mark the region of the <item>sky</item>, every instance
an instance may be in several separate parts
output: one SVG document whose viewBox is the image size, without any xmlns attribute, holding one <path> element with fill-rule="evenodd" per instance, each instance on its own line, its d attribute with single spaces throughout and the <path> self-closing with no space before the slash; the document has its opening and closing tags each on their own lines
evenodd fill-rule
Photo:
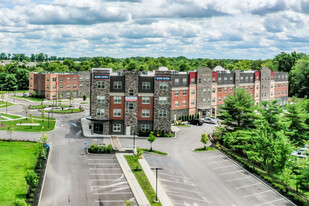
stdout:
<svg viewBox="0 0 309 206">
<path fill-rule="evenodd" d="M 156 0 L 56 0 L 52 1 L 44 0 L 0 0 L 0 52 L 11 53 L 24 53 L 28 55 L 32 53 L 45 53 L 51 56 L 77 57 L 86 56 L 92 57 L 97 56 L 107 56 L 121 58 L 134 56 L 171 57 L 184 56 L 188 58 L 235 59 L 265 59 L 272 58 L 281 52 L 289 53 L 293 51 L 302 52 L 309 54 L 309 0 Z"/>
</svg>

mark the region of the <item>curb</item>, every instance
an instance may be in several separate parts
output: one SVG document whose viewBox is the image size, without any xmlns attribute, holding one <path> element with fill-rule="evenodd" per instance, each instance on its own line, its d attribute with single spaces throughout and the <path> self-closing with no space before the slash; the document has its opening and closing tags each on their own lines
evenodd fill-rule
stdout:
<svg viewBox="0 0 309 206">
<path fill-rule="evenodd" d="M 222 151 L 218 149 L 217 151 L 218 151 L 234 163 L 240 167 L 247 172 L 253 177 L 263 184 L 263 185 L 267 187 L 274 192 L 286 200 L 291 203 L 295 206 L 297 206 L 296 204 L 283 195 L 281 194 L 275 189 L 266 183 L 260 178 L 256 175 L 250 172 L 246 169 L 240 164 L 235 160 L 231 158 L 223 152 Z"/>
<path fill-rule="evenodd" d="M 38 206 L 40 206 L 42 194 L 44 189 L 45 181 L 46 177 L 47 169 L 49 165 L 50 158 L 52 153 L 52 149 L 51 145 L 50 145 L 49 149 L 50 147 L 47 163 L 45 169 L 43 181 L 41 190 L 38 203 Z"/>
</svg>

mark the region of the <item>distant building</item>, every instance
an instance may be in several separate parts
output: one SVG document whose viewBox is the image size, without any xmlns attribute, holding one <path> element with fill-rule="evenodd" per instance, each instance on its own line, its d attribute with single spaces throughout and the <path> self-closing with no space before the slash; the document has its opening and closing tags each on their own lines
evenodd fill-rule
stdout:
<svg viewBox="0 0 309 206">
<path fill-rule="evenodd" d="M 38 96 L 51 100 L 58 99 L 62 96 L 62 99 L 71 98 L 80 98 L 84 95 L 89 96 L 90 92 L 89 84 L 89 71 L 85 72 L 80 72 L 62 73 L 58 73 L 44 72 L 46 73 L 30 72 L 29 75 L 29 92 L 31 95 L 34 90 Z"/>
<path fill-rule="evenodd" d="M 254 96 L 255 101 L 279 99 L 281 103 L 287 102 L 288 92 L 288 74 L 281 72 L 274 72 L 265 67 L 260 71 L 231 71 L 225 70 L 221 67 L 217 67 L 213 70 L 204 66 L 194 71 L 184 72 L 172 71 L 162 67 L 152 72 L 146 72 L 119 70 L 116 72 L 109 68 L 94 68 L 91 72 L 90 83 L 91 87 L 90 102 L 90 116 L 92 132 L 103 134 L 123 134 L 127 135 L 141 131 L 162 130 L 168 133 L 171 131 L 170 124 L 173 120 L 177 120 L 183 115 L 199 114 L 202 117 L 216 115 L 219 105 L 224 104 L 224 100 L 227 95 L 234 93 L 236 88 L 244 88 Z"/>
</svg>

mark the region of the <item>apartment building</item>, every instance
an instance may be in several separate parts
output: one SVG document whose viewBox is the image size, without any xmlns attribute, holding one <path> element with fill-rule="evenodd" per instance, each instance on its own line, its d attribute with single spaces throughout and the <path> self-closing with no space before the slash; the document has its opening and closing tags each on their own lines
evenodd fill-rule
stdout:
<svg viewBox="0 0 309 206">
<path fill-rule="evenodd" d="M 61 97 L 62 99 L 69 98 L 79 98 L 85 95 L 90 96 L 89 74 L 89 70 L 85 72 L 58 73 L 46 72 L 45 73 L 31 72 L 29 74 L 29 92 L 31 95 L 34 90 L 37 95 L 46 99 L 53 100 L 59 99 Z"/>
<path fill-rule="evenodd" d="M 228 94 L 233 94 L 236 88 L 243 88 L 254 96 L 256 103 L 265 100 L 270 100 L 277 99 L 282 103 L 286 102 L 288 97 L 288 74 L 284 72 L 274 72 L 265 67 L 259 71 L 233 71 L 225 70 L 221 67 L 217 67 L 213 70 L 204 66 L 194 71 L 184 72 L 172 71 L 162 67 L 157 70 L 150 72 L 146 72 L 119 70 L 116 72 L 109 68 L 93 68 L 90 75 L 90 82 L 91 88 L 90 93 L 90 112 L 91 128 L 93 133 L 106 134 L 115 134 L 130 135 L 139 131 L 152 130 L 163 130 L 167 133 L 171 132 L 170 127 L 172 121 L 178 119 L 183 115 L 198 114 L 202 117 L 216 115 L 220 105 L 224 104 L 224 100 Z"/>
</svg>

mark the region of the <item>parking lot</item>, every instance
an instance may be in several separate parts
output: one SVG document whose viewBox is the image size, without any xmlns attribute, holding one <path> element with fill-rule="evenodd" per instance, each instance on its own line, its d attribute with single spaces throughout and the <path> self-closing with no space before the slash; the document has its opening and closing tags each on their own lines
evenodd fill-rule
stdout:
<svg viewBox="0 0 309 206">
<path fill-rule="evenodd" d="M 133 204 L 131 205 L 137 205 L 134 198 L 133 194 L 126 180 L 118 162 L 114 154 L 106 154 L 104 155 L 96 156 L 92 156 L 88 155 L 87 157 L 89 173 L 89 181 L 91 195 L 91 199 L 93 199 L 93 206 L 122 206 L 125 204 L 125 200 L 130 200 Z"/>
</svg>

